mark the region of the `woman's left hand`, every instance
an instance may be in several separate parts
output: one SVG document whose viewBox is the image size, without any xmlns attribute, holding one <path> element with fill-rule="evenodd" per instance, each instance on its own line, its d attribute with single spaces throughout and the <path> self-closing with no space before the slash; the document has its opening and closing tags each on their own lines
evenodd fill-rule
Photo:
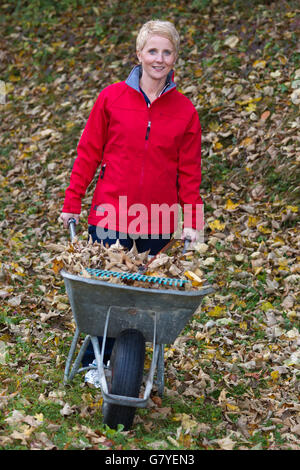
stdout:
<svg viewBox="0 0 300 470">
<path fill-rule="evenodd" d="M 192 228 L 184 228 L 182 234 L 181 238 L 182 240 L 189 239 L 192 243 L 196 242 L 200 242 L 203 243 L 204 241 L 204 233 L 203 231 L 199 231 Z"/>
</svg>

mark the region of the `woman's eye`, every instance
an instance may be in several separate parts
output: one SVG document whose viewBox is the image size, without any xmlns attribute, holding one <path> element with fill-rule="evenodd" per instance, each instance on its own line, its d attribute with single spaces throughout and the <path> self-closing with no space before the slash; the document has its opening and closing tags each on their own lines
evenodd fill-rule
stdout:
<svg viewBox="0 0 300 470">
<path fill-rule="evenodd" d="M 164 54 L 162 55 L 169 56 L 172 54 L 172 51 L 169 50 L 164 50 L 162 53 Z M 159 52 L 155 49 L 150 49 L 148 52 L 149 54 L 154 55 L 158 53 Z"/>
</svg>

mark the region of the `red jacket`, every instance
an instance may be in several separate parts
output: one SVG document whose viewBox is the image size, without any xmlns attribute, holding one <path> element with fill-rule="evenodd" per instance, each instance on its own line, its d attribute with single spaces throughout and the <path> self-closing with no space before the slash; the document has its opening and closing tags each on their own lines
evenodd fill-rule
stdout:
<svg viewBox="0 0 300 470">
<path fill-rule="evenodd" d="M 101 167 L 88 219 L 88 224 L 97 225 L 122 232 L 134 233 L 172 233 L 176 227 L 176 216 L 168 208 L 173 207 L 179 202 L 191 219 L 184 223 L 186 227 L 201 228 L 195 217 L 202 209 L 202 201 L 199 194 L 201 177 L 201 128 L 197 112 L 190 100 L 177 91 L 175 84 L 171 79 L 163 94 L 148 106 L 139 88 L 139 65 L 133 69 L 126 81 L 108 86 L 101 92 L 91 112 L 78 146 L 78 155 L 74 163 L 69 186 L 66 191 L 63 212 L 80 214 L 81 210 L 81 200 L 101 163 Z M 171 216 L 170 226 L 163 223 L 169 212 Z M 159 211 L 159 222 L 155 220 Z"/>
</svg>

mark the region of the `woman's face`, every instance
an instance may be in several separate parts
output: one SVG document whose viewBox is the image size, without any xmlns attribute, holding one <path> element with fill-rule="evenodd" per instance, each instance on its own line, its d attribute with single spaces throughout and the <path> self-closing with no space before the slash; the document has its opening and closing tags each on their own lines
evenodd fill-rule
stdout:
<svg viewBox="0 0 300 470">
<path fill-rule="evenodd" d="M 147 41 L 143 49 L 136 54 L 142 65 L 143 71 L 143 77 L 145 75 L 153 80 L 157 80 L 162 81 L 166 79 L 169 72 L 171 71 L 176 59 L 176 54 L 175 49 L 170 40 L 164 37 L 156 35 L 152 35 Z"/>
</svg>

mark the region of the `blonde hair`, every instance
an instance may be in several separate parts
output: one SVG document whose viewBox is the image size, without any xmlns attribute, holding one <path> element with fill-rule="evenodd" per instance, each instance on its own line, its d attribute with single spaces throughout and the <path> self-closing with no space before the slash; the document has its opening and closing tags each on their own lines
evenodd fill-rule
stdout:
<svg viewBox="0 0 300 470">
<path fill-rule="evenodd" d="M 164 37 L 170 40 L 175 49 L 176 55 L 178 57 L 180 40 L 179 35 L 175 27 L 172 22 L 166 21 L 156 20 L 152 20 L 145 23 L 141 28 L 138 34 L 136 41 L 136 49 L 139 53 L 143 49 L 147 41 L 152 35 L 156 35 Z"/>
</svg>

